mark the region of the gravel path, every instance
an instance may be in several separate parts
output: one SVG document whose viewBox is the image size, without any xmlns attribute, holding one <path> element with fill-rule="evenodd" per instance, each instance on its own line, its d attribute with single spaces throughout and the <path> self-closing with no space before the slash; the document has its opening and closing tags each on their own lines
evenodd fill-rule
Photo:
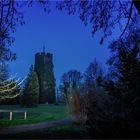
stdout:
<svg viewBox="0 0 140 140">
<path fill-rule="evenodd" d="M 13 134 L 19 133 L 20 132 L 24 132 L 37 129 L 48 128 L 57 126 L 70 124 L 74 122 L 74 119 L 72 118 L 64 118 L 64 119 L 52 121 L 39 123 L 35 124 L 29 124 L 17 126 L 14 126 L 6 128 L 0 129 L 0 135 Z"/>
</svg>

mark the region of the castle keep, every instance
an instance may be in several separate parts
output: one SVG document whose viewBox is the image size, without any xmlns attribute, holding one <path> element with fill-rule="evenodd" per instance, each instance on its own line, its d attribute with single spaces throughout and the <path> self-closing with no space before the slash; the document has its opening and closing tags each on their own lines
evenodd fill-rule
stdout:
<svg viewBox="0 0 140 140">
<path fill-rule="evenodd" d="M 40 53 L 36 53 L 35 56 L 35 72 L 37 73 L 39 81 L 40 88 L 39 91 L 40 89 L 39 102 L 42 103 L 46 103 L 46 102 L 50 103 L 54 103 L 55 101 L 55 79 L 53 69 L 54 65 L 53 67 L 53 55 L 50 53 L 45 53 L 45 51 L 44 51 Z"/>
</svg>

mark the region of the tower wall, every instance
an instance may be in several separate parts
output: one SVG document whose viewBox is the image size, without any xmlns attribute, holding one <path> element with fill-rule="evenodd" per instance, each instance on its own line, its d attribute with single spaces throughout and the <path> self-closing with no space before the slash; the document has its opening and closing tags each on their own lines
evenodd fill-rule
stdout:
<svg viewBox="0 0 140 140">
<path fill-rule="evenodd" d="M 51 53 L 47 53 L 41 52 L 43 53 L 36 53 L 35 56 L 35 70 L 38 76 L 40 88 L 39 102 L 42 103 L 46 103 L 46 102 L 50 103 L 54 103 L 55 101 L 55 79 L 53 69 L 53 55 Z"/>
</svg>

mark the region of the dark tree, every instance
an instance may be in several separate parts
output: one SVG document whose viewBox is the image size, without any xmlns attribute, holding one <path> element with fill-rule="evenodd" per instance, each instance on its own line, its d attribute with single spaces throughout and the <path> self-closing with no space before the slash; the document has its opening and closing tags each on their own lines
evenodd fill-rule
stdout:
<svg viewBox="0 0 140 140">
<path fill-rule="evenodd" d="M 76 70 L 71 70 L 66 73 L 64 73 L 61 79 L 62 81 L 62 83 L 68 83 L 68 86 L 72 87 L 76 86 L 80 86 L 79 85 L 82 78 L 82 76 L 81 72 L 80 72 Z"/>
<path fill-rule="evenodd" d="M 90 94 L 89 101 L 89 106 L 87 114 L 87 129 L 90 135 L 91 135 L 95 138 L 135 138 L 139 137 L 139 133 L 140 129 L 139 125 L 140 109 L 140 93 L 140 54 L 140 42 L 139 29 L 137 29 L 129 32 L 128 36 L 113 42 L 109 47 L 110 47 L 112 54 L 111 58 L 110 58 L 109 62 L 108 62 L 111 68 L 110 75 L 112 76 L 105 86 L 106 92 L 105 92 L 101 94 L 96 94 L 92 97 Z"/>
<path fill-rule="evenodd" d="M 15 59 L 15 54 L 11 52 L 9 47 L 11 46 L 14 41 L 14 38 L 11 36 L 10 35 L 11 32 L 15 32 L 16 28 L 19 24 L 24 24 L 23 19 L 23 14 L 19 11 L 20 5 L 21 4 L 16 1 L 12 0 L 8 0 L 4 1 L 0 1 L 0 61 L 6 61 Z"/>
<path fill-rule="evenodd" d="M 121 39 L 112 43 L 110 46 L 110 48 L 112 52 L 112 56 L 108 63 L 110 64 L 113 71 L 112 75 L 114 78 L 114 86 L 113 86 L 116 92 L 115 97 L 118 97 L 120 101 L 120 102 L 124 102 L 121 104 L 121 112 L 124 116 L 125 118 L 132 119 L 132 115 L 135 119 L 138 118 L 139 118 L 140 114 L 138 113 L 140 110 L 140 109 L 138 106 L 138 102 L 140 102 L 140 77 L 140 33 L 139 35 L 140 29 L 135 29 L 137 30 L 130 31 L 129 36 L 128 34 L 127 38 Z"/>
<path fill-rule="evenodd" d="M 87 69 L 84 74 L 84 83 L 86 90 L 87 93 L 93 92 L 93 90 L 97 87 L 101 86 L 102 84 L 102 82 L 104 78 L 103 73 L 103 69 L 99 63 L 95 58 L 94 61 L 90 63 Z"/>
<path fill-rule="evenodd" d="M 119 26 L 122 32 L 120 36 L 121 37 L 122 37 L 131 23 L 137 23 L 138 17 L 139 12 L 140 14 L 140 9 L 137 7 L 140 7 L 140 2 L 135 0 L 130 1 L 110 0 L 105 0 L 107 1 L 102 0 L 98 1 L 99 0 L 91 0 L 93 1 L 87 0 L 79 0 L 77 1 L 71 0 L 67 1 L 61 1 L 57 2 L 57 8 L 60 10 L 67 10 L 69 15 L 74 15 L 72 14 L 78 13 L 81 20 L 85 25 L 91 24 L 92 26 L 92 34 L 94 35 L 97 31 L 101 30 L 103 31 L 103 35 L 101 38 L 100 43 L 102 44 L 105 38 L 111 35 L 112 35 L 114 27 Z M 127 19 L 127 22 L 124 28 L 122 28 L 122 23 L 121 23 L 123 19 Z"/>
<path fill-rule="evenodd" d="M 39 102 L 39 87 L 38 78 L 36 73 L 33 68 L 33 64 L 30 68 L 30 72 L 29 73 L 26 81 L 25 84 L 22 95 L 21 96 L 21 105 L 26 107 L 30 107 L 37 106 Z"/>
<path fill-rule="evenodd" d="M 69 72 L 63 74 L 61 79 L 62 85 L 61 86 L 61 90 L 65 99 L 68 104 L 69 104 L 69 96 L 73 88 L 78 88 L 80 84 L 82 77 L 82 75 L 79 71 L 75 70 L 72 70 L 68 71 Z"/>
<path fill-rule="evenodd" d="M 4 64 L 6 63 L 1 63 L 3 64 L 0 64 L 0 81 L 4 81 L 4 80 L 8 79 L 8 65 Z"/>
<path fill-rule="evenodd" d="M 15 40 L 15 38 L 10 34 L 16 32 L 16 28 L 25 24 L 23 11 L 23 8 L 31 7 L 33 3 L 38 3 L 44 10 L 45 11 L 49 12 L 48 8 L 49 4 L 49 2 L 48 1 L 44 1 L 40 0 L 36 1 L 28 0 L 30 1 L 25 1 L 7 0 L 1 0 L 0 3 L 0 61 L 4 61 L 15 60 L 16 58 L 16 54 L 11 51 L 10 48 Z"/>
</svg>

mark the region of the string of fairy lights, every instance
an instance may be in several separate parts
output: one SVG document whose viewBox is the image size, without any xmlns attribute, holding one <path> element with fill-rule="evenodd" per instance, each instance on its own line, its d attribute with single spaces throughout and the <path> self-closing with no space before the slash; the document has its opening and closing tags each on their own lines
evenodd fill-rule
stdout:
<svg viewBox="0 0 140 140">
<path fill-rule="evenodd" d="M 0 81 L 0 100 L 10 99 L 15 98 L 20 95 L 20 88 L 19 88 L 26 78 L 27 77 L 23 78 L 18 78 L 16 81 L 16 76 L 15 76 L 13 77 L 12 77 L 6 80 L 2 81 Z"/>
</svg>

